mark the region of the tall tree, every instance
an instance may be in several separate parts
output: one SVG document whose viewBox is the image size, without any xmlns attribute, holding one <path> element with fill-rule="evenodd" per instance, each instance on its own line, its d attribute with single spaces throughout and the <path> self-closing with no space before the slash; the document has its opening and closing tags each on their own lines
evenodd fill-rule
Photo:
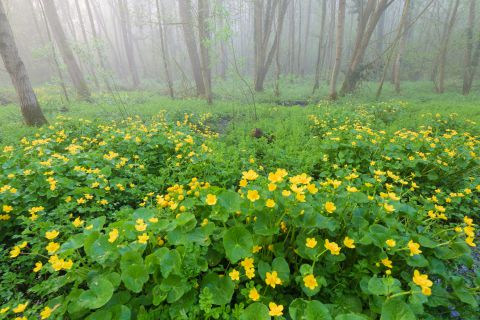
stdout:
<svg viewBox="0 0 480 320">
<path fill-rule="evenodd" d="M 200 46 L 201 65 L 202 75 L 203 80 L 205 89 L 205 96 L 208 103 L 211 104 L 212 102 L 212 91 L 211 70 L 211 66 L 209 50 L 210 42 L 210 33 L 208 25 L 209 15 L 209 11 L 208 0 L 198 0 L 198 23 Z"/>
<path fill-rule="evenodd" d="M 173 100 L 174 96 L 173 82 L 172 80 L 170 71 L 169 60 L 168 50 L 166 46 L 167 44 L 165 38 L 164 22 L 161 16 L 160 9 L 159 0 L 156 0 L 157 17 L 158 21 L 161 49 L 163 65 L 164 69 L 169 90 L 169 95 Z"/>
<path fill-rule="evenodd" d="M 13 34 L 12 30 L 10 25 L 2 2 L 0 0 L 0 53 L 17 94 L 20 104 L 21 112 L 23 116 L 25 123 L 30 126 L 39 126 L 47 123 L 45 116 L 43 114 L 33 89 L 24 64 L 18 53 L 18 51 Z"/>
<path fill-rule="evenodd" d="M 197 95 L 204 96 L 206 92 L 203 78 L 202 74 L 200 58 L 199 56 L 197 43 L 193 26 L 193 18 L 191 4 L 191 0 L 178 0 L 179 9 L 179 13 L 181 20 L 183 33 L 185 42 L 190 60 L 193 75 L 196 86 Z"/>
<path fill-rule="evenodd" d="M 469 94 L 472 85 L 473 77 L 472 53 L 473 49 L 473 32 L 475 21 L 475 16 L 476 0 L 470 0 L 469 12 L 468 19 L 468 23 L 466 31 L 466 43 L 464 59 L 463 89 L 463 94 L 465 95 Z"/>
<path fill-rule="evenodd" d="M 396 0 L 368 0 L 364 7 L 362 1 L 356 1 L 358 13 L 359 14 L 354 47 L 342 87 L 339 94 L 343 95 L 352 92 L 356 87 L 361 78 L 361 73 L 364 66 L 362 65 L 367 48 L 373 33 L 380 18 L 383 13 L 391 3 L 392 3 Z"/>
<path fill-rule="evenodd" d="M 337 24 L 336 37 L 336 47 L 335 62 L 334 67 L 332 73 L 330 84 L 330 98 L 334 100 L 337 99 L 337 92 L 336 87 L 338 76 L 340 69 L 342 59 L 343 47 L 344 32 L 345 20 L 346 0 L 339 0 L 339 4 Z"/>
<path fill-rule="evenodd" d="M 320 23 L 320 30 L 318 48 L 316 64 L 315 71 L 315 78 L 314 82 L 313 93 L 319 88 L 321 69 L 321 58 L 324 53 L 324 32 L 326 16 L 327 4 L 327 0 L 324 0 L 320 3 L 322 3 L 321 11 L 322 11 Z"/>
<path fill-rule="evenodd" d="M 254 51 L 255 57 L 254 80 L 255 91 L 259 92 L 263 91 L 265 78 L 272 63 L 277 47 L 277 43 L 280 37 L 274 36 L 273 44 L 270 45 L 271 33 L 272 35 L 274 17 L 277 16 L 276 34 L 281 34 L 283 26 L 283 23 L 289 2 L 289 0 L 254 0 Z"/>
<path fill-rule="evenodd" d="M 448 22 L 445 26 L 441 42 L 440 50 L 439 51 L 434 68 L 434 73 L 433 81 L 434 79 L 435 88 L 437 93 L 443 93 L 445 89 L 444 87 L 446 62 L 448 47 L 455 22 L 460 1 L 456 0 L 451 11 L 449 10 L 447 18 L 448 18 Z"/>
<path fill-rule="evenodd" d="M 133 88 L 137 88 L 140 84 L 140 80 L 136 64 L 133 48 L 134 43 L 133 42 L 132 29 L 130 19 L 130 15 L 128 9 L 127 2 L 124 0 L 118 0 L 118 8 L 120 16 L 120 24 L 123 40 L 126 55 L 129 67 L 130 75 L 131 75 Z"/>
<path fill-rule="evenodd" d="M 47 18 L 50 25 L 53 36 L 58 46 L 70 77 L 77 92 L 78 97 L 85 100 L 89 100 L 91 95 L 83 74 L 73 54 L 62 26 L 55 6 L 54 0 L 42 0 Z"/>
</svg>

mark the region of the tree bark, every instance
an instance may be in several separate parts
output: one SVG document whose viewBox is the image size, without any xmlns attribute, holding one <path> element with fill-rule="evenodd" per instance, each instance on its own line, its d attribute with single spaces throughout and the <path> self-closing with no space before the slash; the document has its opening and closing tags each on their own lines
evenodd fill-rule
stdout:
<svg viewBox="0 0 480 320">
<path fill-rule="evenodd" d="M 211 68 L 210 55 L 209 51 L 210 41 L 210 33 L 208 29 L 209 9 L 208 0 L 198 0 L 198 24 L 199 34 L 200 48 L 201 66 L 202 74 L 205 90 L 205 97 L 208 103 L 212 105 L 212 91 Z"/>
<path fill-rule="evenodd" d="M 11 27 L 10 25 L 2 2 L 0 0 L 0 53 L 17 94 L 20 104 L 21 112 L 23 116 L 25 123 L 30 126 L 40 126 L 48 122 L 43 114 L 33 89 L 24 64 L 19 55 Z"/>
<path fill-rule="evenodd" d="M 475 8 L 476 0 L 470 0 L 469 12 L 468 23 L 466 31 L 466 44 L 464 60 L 463 90 L 462 91 L 464 95 L 468 95 L 471 89 L 472 82 L 473 78 L 472 58 L 473 42 L 473 32 L 475 21 Z"/>
<path fill-rule="evenodd" d="M 199 58 L 198 48 L 192 23 L 194 22 L 191 10 L 191 4 L 190 0 L 178 0 L 179 12 L 182 24 L 182 29 L 186 46 L 190 60 L 193 75 L 196 86 L 196 91 L 197 95 L 201 96 L 205 96 L 206 92 L 205 85 L 203 79 L 201 67 L 200 56 Z"/>
<path fill-rule="evenodd" d="M 129 14 L 126 0 L 118 0 L 118 4 L 120 16 L 120 23 L 123 40 L 126 55 L 132 80 L 133 89 L 139 87 L 140 81 L 139 76 L 133 49 L 133 38 L 132 34 Z"/>
<path fill-rule="evenodd" d="M 324 41 L 324 30 L 326 17 L 327 1 L 328 0 L 323 0 L 322 3 L 322 8 L 321 23 L 319 39 L 318 48 L 318 49 L 315 72 L 315 79 L 312 93 L 313 95 L 318 88 L 319 88 L 321 69 L 321 58 L 323 53 L 324 47 L 323 49 Z"/>
<path fill-rule="evenodd" d="M 169 62 L 169 58 L 168 51 L 166 47 L 165 34 L 165 32 L 163 24 L 163 20 L 160 13 L 160 9 L 159 0 L 156 0 L 157 17 L 158 21 L 161 48 L 163 65 L 169 90 L 169 96 L 173 99 L 175 98 L 174 94 L 173 83 L 171 76 Z"/>
<path fill-rule="evenodd" d="M 44 7 L 45 13 L 50 24 L 53 36 L 60 50 L 60 52 L 65 63 L 70 77 L 80 99 L 89 100 L 91 95 L 83 74 L 73 54 L 63 29 L 53 0 L 42 0 Z"/>
<path fill-rule="evenodd" d="M 344 30 L 345 20 L 345 14 L 346 0 L 339 0 L 339 6 L 337 23 L 336 40 L 336 52 L 335 63 L 332 74 L 330 84 L 330 99 L 334 100 L 337 99 L 337 93 L 336 86 L 341 64 L 343 49 Z"/>
</svg>

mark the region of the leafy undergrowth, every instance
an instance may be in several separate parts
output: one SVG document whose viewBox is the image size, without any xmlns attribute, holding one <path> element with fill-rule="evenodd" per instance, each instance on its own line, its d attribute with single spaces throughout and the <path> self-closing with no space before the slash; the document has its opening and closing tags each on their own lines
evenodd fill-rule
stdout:
<svg viewBox="0 0 480 320">
<path fill-rule="evenodd" d="M 284 150 L 281 135 L 271 142 L 264 138 L 254 139 L 240 150 L 226 148 L 206 124 L 210 116 L 205 114 L 193 121 L 187 114 L 177 121 L 167 120 L 161 115 L 147 122 L 134 118 L 116 122 L 61 119 L 55 124 L 22 139 L 17 145 L 5 146 L 0 156 L 2 171 L 0 179 L 1 239 L 0 319 L 237 319 L 410 319 L 431 319 L 459 316 L 465 319 L 475 319 L 478 310 L 480 279 L 473 257 L 480 190 L 479 165 L 479 140 L 463 122 L 433 115 L 425 117 L 422 127 L 397 130 L 383 130 L 379 122 L 392 123 L 402 108 L 380 106 L 369 109 L 363 107 L 351 112 L 320 111 L 303 120 L 308 126 L 301 133 L 311 160 L 301 171 L 290 165 L 298 151 Z M 459 266 L 468 271 L 460 274 Z"/>
</svg>

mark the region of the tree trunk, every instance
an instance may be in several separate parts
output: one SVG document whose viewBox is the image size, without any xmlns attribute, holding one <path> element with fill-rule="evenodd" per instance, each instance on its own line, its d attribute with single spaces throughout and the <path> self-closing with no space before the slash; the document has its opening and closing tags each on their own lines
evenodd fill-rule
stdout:
<svg viewBox="0 0 480 320">
<path fill-rule="evenodd" d="M 4 7 L 2 2 L 0 2 L 0 53 L 3 60 L 19 99 L 21 111 L 26 124 L 30 126 L 40 126 L 48 122 L 42 112 L 28 76 L 25 66 L 19 55 L 11 27 L 7 18 Z"/>
<path fill-rule="evenodd" d="M 139 86 L 140 82 L 139 76 L 136 64 L 133 48 L 133 38 L 131 30 L 131 27 L 127 3 L 125 0 L 118 0 L 118 5 L 120 16 L 120 21 L 121 29 L 125 51 L 127 58 L 128 63 L 131 77 L 132 77 L 132 82 L 133 88 L 137 88 Z"/>
<path fill-rule="evenodd" d="M 330 85 L 330 99 L 334 100 L 337 99 L 337 93 L 336 86 L 341 64 L 343 49 L 344 30 L 345 20 L 345 14 L 346 0 L 339 0 L 339 4 L 337 24 L 336 37 L 336 52 L 335 63 L 331 78 Z"/>
<path fill-rule="evenodd" d="M 63 29 L 53 0 L 42 0 L 47 18 L 51 27 L 53 36 L 60 50 L 60 52 L 64 61 L 73 84 L 77 92 L 78 97 L 84 100 L 90 100 L 90 92 L 82 72 L 77 62 L 69 45 Z"/>
<path fill-rule="evenodd" d="M 438 58 L 438 85 L 436 85 L 436 89 L 437 93 L 443 93 L 445 89 L 444 87 L 445 77 L 446 58 L 448 49 L 448 46 L 453 27 L 455 23 L 459 4 L 459 0 L 456 0 L 452 10 L 451 14 L 449 14 L 448 25 L 445 32 Z"/>
<path fill-rule="evenodd" d="M 386 9 L 393 1 L 381 0 L 368 0 L 368 1 L 364 9 L 359 13 L 359 17 L 354 48 L 352 55 L 340 93 L 342 95 L 352 92 L 356 87 L 361 77 L 363 59 L 374 30 L 381 16 Z"/>
<path fill-rule="evenodd" d="M 198 52 L 198 48 L 192 23 L 194 22 L 191 10 L 191 4 L 190 0 L 178 0 L 179 12 L 181 20 L 184 37 L 185 42 L 190 60 L 193 75 L 196 86 L 197 95 L 201 96 L 205 96 L 206 92 L 202 74 L 200 58 Z"/>
<path fill-rule="evenodd" d="M 301 76 L 304 77 L 305 73 L 305 68 L 306 70 L 308 60 L 307 55 L 307 54 L 309 47 L 309 38 L 311 21 L 312 1 L 313 0 L 309 0 L 308 4 L 307 13 L 306 29 L 305 31 L 304 44 L 303 61 L 301 73 Z"/>
<path fill-rule="evenodd" d="M 160 40 L 162 56 L 163 65 L 166 76 L 167 83 L 169 90 L 169 96 L 173 99 L 175 98 L 174 94 L 173 83 L 170 72 L 169 61 L 168 51 L 166 47 L 165 34 L 163 23 L 163 20 L 160 13 L 160 9 L 159 0 L 156 0 L 157 18 L 158 19 L 159 31 Z"/>
<path fill-rule="evenodd" d="M 209 50 L 210 42 L 210 33 L 208 29 L 209 11 L 208 0 L 198 0 L 198 22 L 199 36 L 200 46 L 201 66 L 202 74 L 205 90 L 205 96 L 208 103 L 212 105 L 212 95 L 211 66 Z"/>
<path fill-rule="evenodd" d="M 323 0 L 322 3 L 322 8 L 321 23 L 319 39 L 316 65 L 315 74 L 315 79 L 312 93 L 313 95 L 318 88 L 319 88 L 321 69 L 321 58 L 324 50 L 323 46 L 324 42 L 324 29 L 326 17 L 327 1 L 328 0 Z"/>
<path fill-rule="evenodd" d="M 473 36 L 473 32 L 475 21 L 475 8 L 476 0 L 470 0 L 469 15 L 467 28 L 466 33 L 466 44 L 464 60 L 464 64 L 463 87 L 463 94 L 468 95 L 470 91 L 473 77 L 472 70 L 473 72 L 472 63 Z"/>
</svg>

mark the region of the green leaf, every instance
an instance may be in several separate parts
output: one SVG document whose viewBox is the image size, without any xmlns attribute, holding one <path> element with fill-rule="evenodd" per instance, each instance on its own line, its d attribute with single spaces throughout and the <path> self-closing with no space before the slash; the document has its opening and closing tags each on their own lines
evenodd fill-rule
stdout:
<svg viewBox="0 0 480 320">
<path fill-rule="evenodd" d="M 227 191 L 224 191 L 218 195 L 218 199 L 219 205 L 223 207 L 226 211 L 230 213 L 234 213 L 240 210 L 241 199 L 239 194 L 236 192 L 229 190 L 225 190 Z"/>
<path fill-rule="evenodd" d="M 397 299 L 388 300 L 383 304 L 382 309 L 381 316 L 380 320 L 416 320 L 417 318 L 409 307 L 406 303 L 402 301 Z"/>
<path fill-rule="evenodd" d="M 368 285 L 368 289 L 372 294 L 381 296 L 384 295 L 388 295 L 388 294 L 397 292 L 401 290 L 399 280 L 396 279 L 391 277 L 383 278 L 378 278 L 375 276 L 369 280 Z"/>
<path fill-rule="evenodd" d="M 83 291 L 78 299 L 79 304 L 83 307 L 93 309 L 97 309 L 101 307 L 107 303 L 111 298 L 114 292 L 114 288 L 110 281 L 108 281 L 105 277 L 101 276 L 97 276 L 89 282 L 89 290 Z"/>
<path fill-rule="evenodd" d="M 226 276 L 220 276 L 215 273 L 211 273 L 204 277 L 202 281 L 201 288 L 208 288 L 213 296 L 213 304 L 218 305 L 224 305 L 230 303 L 233 295 L 234 289 L 234 284 L 230 277 Z"/>
<path fill-rule="evenodd" d="M 261 303 L 256 302 L 252 304 L 245 309 L 240 316 L 240 320 L 253 320 L 251 319 L 260 320 L 270 320 L 271 318 L 269 314 L 269 310 L 268 307 Z"/>
<path fill-rule="evenodd" d="M 241 259 L 247 257 L 251 255 L 251 251 L 253 247 L 253 242 L 252 235 L 242 226 L 235 226 L 226 231 L 223 239 L 223 243 L 226 254 L 229 260 L 233 263 L 235 263 Z"/>
<path fill-rule="evenodd" d="M 325 305 L 318 301 L 315 300 L 313 301 L 308 302 L 307 306 L 305 310 L 305 319 L 308 320 L 331 320 L 332 318 L 328 309 Z"/>
<path fill-rule="evenodd" d="M 122 270 L 121 278 L 126 288 L 136 293 L 141 292 L 144 284 L 148 281 L 149 277 L 148 271 L 143 264 L 131 264 L 133 265 L 126 266 Z"/>
<path fill-rule="evenodd" d="M 280 257 L 281 258 L 275 258 L 272 263 L 272 270 L 277 271 L 278 275 L 282 281 L 283 285 L 287 285 L 289 281 L 290 271 L 288 263 L 284 258 Z"/>
<path fill-rule="evenodd" d="M 369 320 L 369 318 L 367 316 L 359 314 L 353 313 L 350 313 L 346 314 L 341 314 L 336 316 L 335 319 L 336 320 Z"/>
</svg>

